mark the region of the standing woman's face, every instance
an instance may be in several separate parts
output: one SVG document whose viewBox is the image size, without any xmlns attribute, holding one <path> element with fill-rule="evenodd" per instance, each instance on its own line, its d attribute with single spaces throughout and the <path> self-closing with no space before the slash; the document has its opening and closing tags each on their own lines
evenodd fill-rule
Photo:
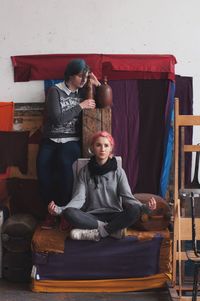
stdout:
<svg viewBox="0 0 200 301">
<path fill-rule="evenodd" d="M 103 164 L 107 161 L 109 157 L 112 153 L 112 146 L 108 138 L 104 137 L 100 137 L 98 138 L 97 138 L 92 146 L 92 150 L 96 158 L 96 161 L 100 164 L 102 165 Z"/>
<path fill-rule="evenodd" d="M 70 85 L 73 86 L 74 89 L 78 89 L 83 87 L 87 81 L 88 75 L 90 73 L 86 72 L 80 72 L 80 73 L 76 75 L 70 76 Z"/>
</svg>

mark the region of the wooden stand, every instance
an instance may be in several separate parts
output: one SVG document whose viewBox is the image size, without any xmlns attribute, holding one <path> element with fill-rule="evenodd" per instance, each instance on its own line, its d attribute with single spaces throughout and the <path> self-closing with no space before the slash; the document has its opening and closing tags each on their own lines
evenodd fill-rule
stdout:
<svg viewBox="0 0 200 301">
<path fill-rule="evenodd" d="M 110 133 L 111 133 L 111 109 L 109 108 L 104 108 L 100 109 L 92 109 L 94 110 L 89 109 L 83 110 L 82 123 L 82 156 L 83 158 L 87 158 L 91 156 L 91 155 L 88 151 L 88 146 L 90 145 L 90 141 L 93 134 L 98 131 L 106 131 Z"/>
<path fill-rule="evenodd" d="M 184 165 L 181 161 L 185 158 L 184 153 L 187 152 L 193 152 L 200 151 L 200 145 L 186 145 L 184 139 L 183 134 L 181 129 L 181 149 L 179 153 L 179 130 L 180 129 L 187 126 L 200 126 L 200 116 L 186 115 L 179 115 L 179 100 L 177 97 L 175 100 L 175 123 L 174 127 L 175 139 L 174 154 L 175 158 L 174 175 L 175 180 L 174 185 L 174 226 L 173 249 L 173 283 L 169 289 L 172 300 L 179 300 L 184 301 L 193 299 L 186 294 L 184 294 L 188 291 L 192 291 L 192 286 L 184 283 L 184 276 L 183 269 L 184 263 L 187 259 L 186 252 L 182 248 L 182 242 L 188 240 L 192 240 L 191 217 L 184 217 L 184 211 L 181 205 L 181 197 L 180 199 L 181 192 L 184 189 Z M 180 173 L 181 177 L 180 181 L 181 187 L 181 191 L 179 190 L 179 170 L 181 171 Z M 198 217 L 197 222 L 197 229 L 199 229 L 200 225 L 200 220 Z M 197 231 L 197 239 L 200 239 L 200 232 Z M 179 154 L 181 155 L 181 160 L 179 161 Z M 197 298 L 200 300 L 200 297 Z"/>
</svg>

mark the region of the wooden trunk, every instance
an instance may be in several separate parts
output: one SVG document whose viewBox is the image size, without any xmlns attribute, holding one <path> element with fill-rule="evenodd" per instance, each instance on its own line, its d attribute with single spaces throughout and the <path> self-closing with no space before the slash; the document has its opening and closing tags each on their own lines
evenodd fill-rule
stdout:
<svg viewBox="0 0 200 301">
<path fill-rule="evenodd" d="M 98 131 L 106 131 L 110 133 L 111 133 L 111 109 L 109 108 L 103 108 L 101 109 L 95 109 L 91 110 L 89 109 L 83 110 L 82 123 L 82 157 L 85 158 L 90 157 L 91 155 L 88 151 L 88 146 L 89 148 L 91 138 L 94 133 Z"/>
</svg>

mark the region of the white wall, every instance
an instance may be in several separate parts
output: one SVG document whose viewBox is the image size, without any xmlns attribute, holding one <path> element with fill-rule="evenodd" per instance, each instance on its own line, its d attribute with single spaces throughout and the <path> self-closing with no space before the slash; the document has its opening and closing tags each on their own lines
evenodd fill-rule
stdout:
<svg viewBox="0 0 200 301">
<path fill-rule="evenodd" d="M 10 56 L 17 55 L 63 53 L 84 53 L 149 54 L 173 54 L 177 59 L 176 74 L 193 77 L 194 97 L 194 114 L 200 114 L 200 38 L 199 30 L 200 26 L 200 0 L 194 0 L 113 0 L 13 0 L 0 0 L 0 101 L 29 102 L 44 102 L 43 83 L 40 81 L 33 81 L 26 83 L 13 83 L 13 73 Z"/>
</svg>

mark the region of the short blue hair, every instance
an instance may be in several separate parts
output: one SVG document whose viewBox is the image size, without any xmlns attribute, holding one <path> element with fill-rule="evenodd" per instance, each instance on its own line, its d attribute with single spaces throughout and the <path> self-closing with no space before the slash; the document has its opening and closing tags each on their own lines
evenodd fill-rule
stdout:
<svg viewBox="0 0 200 301">
<path fill-rule="evenodd" d="M 64 78 L 67 82 L 69 80 L 70 76 L 76 75 L 80 73 L 81 72 L 85 73 L 89 71 L 89 67 L 86 63 L 85 60 L 81 59 L 74 59 L 70 61 L 67 66 L 64 73 Z"/>
</svg>

